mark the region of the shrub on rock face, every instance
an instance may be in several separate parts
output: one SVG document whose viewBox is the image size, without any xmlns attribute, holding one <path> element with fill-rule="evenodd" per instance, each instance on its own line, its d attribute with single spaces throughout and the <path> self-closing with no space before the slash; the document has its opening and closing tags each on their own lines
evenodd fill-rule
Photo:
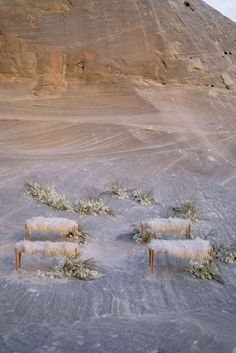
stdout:
<svg viewBox="0 0 236 353">
<path fill-rule="evenodd" d="M 109 207 L 106 205 L 104 203 L 101 199 L 92 199 L 90 200 L 85 200 L 87 201 L 82 200 L 78 200 L 75 205 L 74 208 L 75 212 L 88 215 L 111 215 L 112 213 Z"/>
<path fill-rule="evenodd" d="M 135 189 L 131 191 L 130 198 L 141 205 L 148 206 L 152 206 L 156 204 L 156 202 L 153 196 L 151 191 L 146 191 L 139 189 Z"/>
<path fill-rule="evenodd" d="M 36 183 L 26 182 L 25 184 L 26 190 L 26 194 L 30 196 L 41 203 L 46 205 L 56 210 L 65 211 L 71 210 L 71 206 L 69 201 L 65 196 L 61 196 L 56 190 L 54 187 L 47 187 L 40 185 L 42 184 Z"/>
<path fill-rule="evenodd" d="M 190 3 L 188 1 L 184 1 L 184 3 L 186 7 L 190 7 Z"/>
</svg>

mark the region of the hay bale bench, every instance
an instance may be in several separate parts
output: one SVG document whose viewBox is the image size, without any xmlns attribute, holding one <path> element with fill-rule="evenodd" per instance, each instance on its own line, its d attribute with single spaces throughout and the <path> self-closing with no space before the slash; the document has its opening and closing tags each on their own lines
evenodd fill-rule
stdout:
<svg viewBox="0 0 236 353">
<path fill-rule="evenodd" d="M 40 234 L 56 233 L 60 235 L 61 237 L 65 237 L 69 234 L 72 234 L 72 237 L 75 242 L 76 237 L 78 234 L 78 226 L 76 222 L 72 220 L 66 218 L 44 217 L 34 217 L 27 220 L 25 225 L 24 238 L 25 239 L 27 240 L 33 232 L 42 233 Z"/>
<path fill-rule="evenodd" d="M 194 240 L 155 240 L 151 241 L 148 245 L 149 255 L 149 267 L 151 267 L 152 272 L 154 272 L 155 260 L 155 255 L 165 254 L 186 260 L 191 260 L 208 261 L 211 265 L 212 253 L 212 248 L 209 241 L 200 239 L 199 237 Z"/>
<path fill-rule="evenodd" d="M 156 217 L 158 218 L 153 218 L 145 220 L 141 223 L 141 230 L 140 228 L 141 238 L 145 233 L 147 231 L 155 234 L 162 233 L 170 233 L 185 234 L 187 235 L 189 239 L 191 239 L 192 227 L 192 223 L 189 219 L 171 218 L 160 218 Z"/>
<path fill-rule="evenodd" d="M 39 254 L 46 256 L 56 256 L 73 257 L 77 257 L 78 255 L 78 245 L 74 243 L 70 242 L 60 242 L 40 241 L 36 241 L 32 242 L 32 241 L 23 240 L 16 243 L 15 246 L 16 271 L 17 270 L 21 267 L 21 253 L 25 253 L 30 255 Z"/>
</svg>

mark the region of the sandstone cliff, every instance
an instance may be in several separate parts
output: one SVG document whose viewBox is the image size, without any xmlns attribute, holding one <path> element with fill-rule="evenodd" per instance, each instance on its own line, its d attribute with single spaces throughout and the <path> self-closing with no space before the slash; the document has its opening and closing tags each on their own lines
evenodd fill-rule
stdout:
<svg viewBox="0 0 236 353">
<path fill-rule="evenodd" d="M 0 0 L 0 80 L 33 80 L 33 93 L 38 94 L 52 94 L 56 91 L 65 90 L 69 81 L 113 81 L 119 77 L 140 77 L 152 79 L 164 84 L 171 83 L 178 83 L 194 85 L 212 85 L 230 89 L 234 84 L 236 76 L 236 24 L 223 16 L 200 0 L 124 0 L 43 0 L 39 1 L 29 0 Z"/>
</svg>

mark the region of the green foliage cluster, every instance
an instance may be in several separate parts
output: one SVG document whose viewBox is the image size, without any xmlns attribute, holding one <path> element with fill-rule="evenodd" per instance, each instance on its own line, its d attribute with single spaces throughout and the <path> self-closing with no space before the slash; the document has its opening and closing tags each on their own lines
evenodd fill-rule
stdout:
<svg viewBox="0 0 236 353">
<path fill-rule="evenodd" d="M 202 280 L 206 279 L 209 280 L 214 280 L 222 284 L 224 284 L 224 281 L 222 277 L 207 263 L 195 262 L 191 262 L 190 265 L 187 270 L 190 273 L 195 277 Z"/>
<path fill-rule="evenodd" d="M 185 219 L 189 219 L 194 222 L 196 222 L 199 218 L 198 212 L 197 209 L 196 204 L 194 201 L 190 200 L 191 201 L 186 201 L 174 207 L 172 207 L 172 216 Z"/>
<path fill-rule="evenodd" d="M 126 189 L 123 185 L 122 183 L 116 183 L 112 185 L 111 184 L 111 189 L 105 192 L 105 194 L 111 197 L 113 197 L 121 200 L 129 198 L 129 195 Z"/>
<path fill-rule="evenodd" d="M 76 278 L 82 280 L 92 280 L 96 278 L 99 272 L 98 271 L 96 262 L 92 259 L 90 259 L 82 260 L 78 258 L 76 259 L 72 259 L 68 258 L 62 266 L 55 266 L 52 273 L 50 274 L 55 278 Z"/>
<path fill-rule="evenodd" d="M 30 196 L 36 200 L 56 210 L 65 211 L 71 210 L 71 206 L 69 201 L 65 196 L 61 196 L 56 190 L 54 187 L 47 187 L 40 185 L 42 184 L 36 183 L 26 182 L 25 184 L 26 190 L 26 194 Z"/>
<path fill-rule="evenodd" d="M 138 188 L 130 189 L 129 190 L 124 187 L 122 183 L 116 183 L 112 185 L 110 190 L 106 191 L 104 194 L 109 195 L 107 196 L 113 197 L 119 199 L 127 199 L 129 198 L 134 201 L 140 204 L 141 205 L 148 206 L 152 206 L 156 204 L 156 202 L 153 196 L 151 191 L 146 191 L 142 189 Z"/>
<path fill-rule="evenodd" d="M 108 206 L 104 204 L 103 200 L 99 199 L 92 199 L 88 200 L 77 200 L 77 201 L 74 206 L 74 211 L 78 213 L 89 215 L 102 215 L 104 216 L 113 214 L 112 213 L 112 212 Z"/>
<path fill-rule="evenodd" d="M 141 227 L 135 224 L 133 225 L 132 226 L 132 230 L 131 235 L 132 237 L 137 243 L 142 244 L 146 244 L 153 240 L 154 240 L 158 239 L 157 235 L 148 231 L 145 231 L 142 235 L 141 232 Z"/>
<path fill-rule="evenodd" d="M 156 204 L 156 202 L 153 196 L 151 191 L 147 191 L 140 189 L 134 189 L 131 191 L 130 198 L 141 205 L 148 206 L 152 206 Z"/>
<path fill-rule="evenodd" d="M 215 259 L 219 260 L 224 263 L 233 263 L 236 259 L 236 248 L 234 247 L 228 247 L 223 244 L 219 246 L 213 246 L 214 251 L 214 255 Z"/>
<path fill-rule="evenodd" d="M 68 233 L 67 237 L 70 238 L 74 238 L 79 241 L 79 243 L 85 244 L 88 239 L 89 235 L 86 230 L 84 225 L 80 224 L 78 224 L 78 228 L 76 236 L 72 233 Z"/>
</svg>

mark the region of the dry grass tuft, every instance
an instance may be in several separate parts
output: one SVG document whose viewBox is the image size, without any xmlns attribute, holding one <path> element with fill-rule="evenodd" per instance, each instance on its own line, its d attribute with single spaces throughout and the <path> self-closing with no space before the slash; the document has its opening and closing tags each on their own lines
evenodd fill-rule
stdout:
<svg viewBox="0 0 236 353">
<path fill-rule="evenodd" d="M 87 201 L 82 200 L 78 200 L 75 205 L 74 208 L 75 212 L 88 215 L 104 215 L 102 216 L 108 215 L 112 215 L 112 212 L 108 206 L 104 204 L 104 202 L 100 199 L 93 199 L 89 200 L 85 200 Z"/>
<path fill-rule="evenodd" d="M 30 255 L 38 254 L 42 254 L 44 256 L 62 256 L 70 258 L 75 257 L 77 256 L 78 248 L 77 244 L 69 242 L 62 242 L 40 241 L 33 241 L 21 240 L 15 244 L 15 249 L 21 250 L 20 251 Z"/>
<path fill-rule="evenodd" d="M 80 242 L 78 243 L 85 244 L 89 237 L 89 235 L 86 230 L 85 226 L 81 224 L 79 224 L 77 229 L 76 235 L 75 236 L 73 232 L 69 232 L 67 235 L 68 238 L 74 238 L 78 240 Z"/>
<path fill-rule="evenodd" d="M 71 206 L 69 200 L 64 196 L 60 196 L 62 195 L 58 194 L 54 187 L 47 187 L 40 185 L 42 184 L 36 183 L 26 182 L 25 184 L 26 190 L 26 194 L 30 196 L 36 200 L 56 210 L 65 211 L 71 210 Z"/>
<path fill-rule="evenodd" d="M 132 234 L 131 232 L 132 237 L 137 243 L 142 244 L 146 244 L 153 240 L 154 240 L 158 239 L 157 235 L 149 231 L 144 231 L 143 235 L 142 233 L 141 235 L 140 226 L 136 225 L 132 225 Z"/>
<path fill-rule="evenodd" d="M 33 217 L 29 219 L 27 219 L 25 226 L 25 235 L 28 236 L 34 232 L 40 233 L 43 234 L 47 234 L 53 232 L 57 233 L 62 237 L 67 236 L 68 233 L 75 234 L 77 233 L 78 226 L 76 222 L 70 219 L 59 217 Z"/>
<path fill-rule="evenodd" d="M 210 260 L 210 256 L 211 246 L 209 242 L 205 240 L 199 239 L 201 238 L 197 238 L 193 240 L 168 240 L 160 239 L 151 241 L 148 248 L 155 250 L 157 253 L 179 258 L 179 259 L 195 261 L 196 260 L 202 263 Z"/>
<path fill-rule="evenodd" d="M 197 209 L 195 201 L 189 200 L 191 201 L 186 201 L 172 208 L 171 212 L 172 216 L 185 219 L 189 219 L 194 222 L 196 222 L 199 218 Z"/>
<path fill-rule="evenodd" d="M 142 244 L 146 244 L 152 241 L 153 240 L 159 239 L 156 237 L 158 236 L 150 232 L 143 232 L 145 233 L 141 236 L 140 234 L 139 243 Z"/>
<path fill-rule="evenodd" d="M 213 245 L 215 259 L 219 260 L 224 263 L 233 263 L 236 259 L 236 248 L 234 247 L 226 247 L 223 243 L 222 245 L 218 246 Z"/>
<path fill-rule="evenodd" d="M 66 259 L 64 265 L 60 266 L 55 266 L 52 273 L 49 273 L 55 278 L 76 278 L 82 280 L 94 280 L 98 275 L 99 274 L 96 262 L 92 259 L 89 259 L 83 260 L 76 258 L 78 259 Z"/>
<path fill-rule="evenodd" d="M 128 199 L 129 197 L 129 195 L 126 189 L 121 182 L 120 183 L 116 183 L 112 185 L 111 184 L 111 189 L 105 192 L 104 194 L 109 196 L 112 197 L 122 200 L 124 199 Z"/>
<path fill-rule="evenodd" d="M 141 205 L 148 206 L 152 206 L 156 204 L 156 202 L 151 191 L 147 191 L 140 189 L 133 189 L 131 192 L 130 197 L 132 200 L 140 204 Z"/>
<path fill-rule="evenodd" d="M 187 272 L 191 273 L 193 276 L 199 279 L 203 280 L 205 279 L 210 280 L 214 280 L 222 284 L 224 284 L 224 281 L 222 277 L 215 271 L 210 267 L 208 263 L 196 262 L 192 262 L 191 260 L 190 265 L 187 270 Z"/>
</svg>

